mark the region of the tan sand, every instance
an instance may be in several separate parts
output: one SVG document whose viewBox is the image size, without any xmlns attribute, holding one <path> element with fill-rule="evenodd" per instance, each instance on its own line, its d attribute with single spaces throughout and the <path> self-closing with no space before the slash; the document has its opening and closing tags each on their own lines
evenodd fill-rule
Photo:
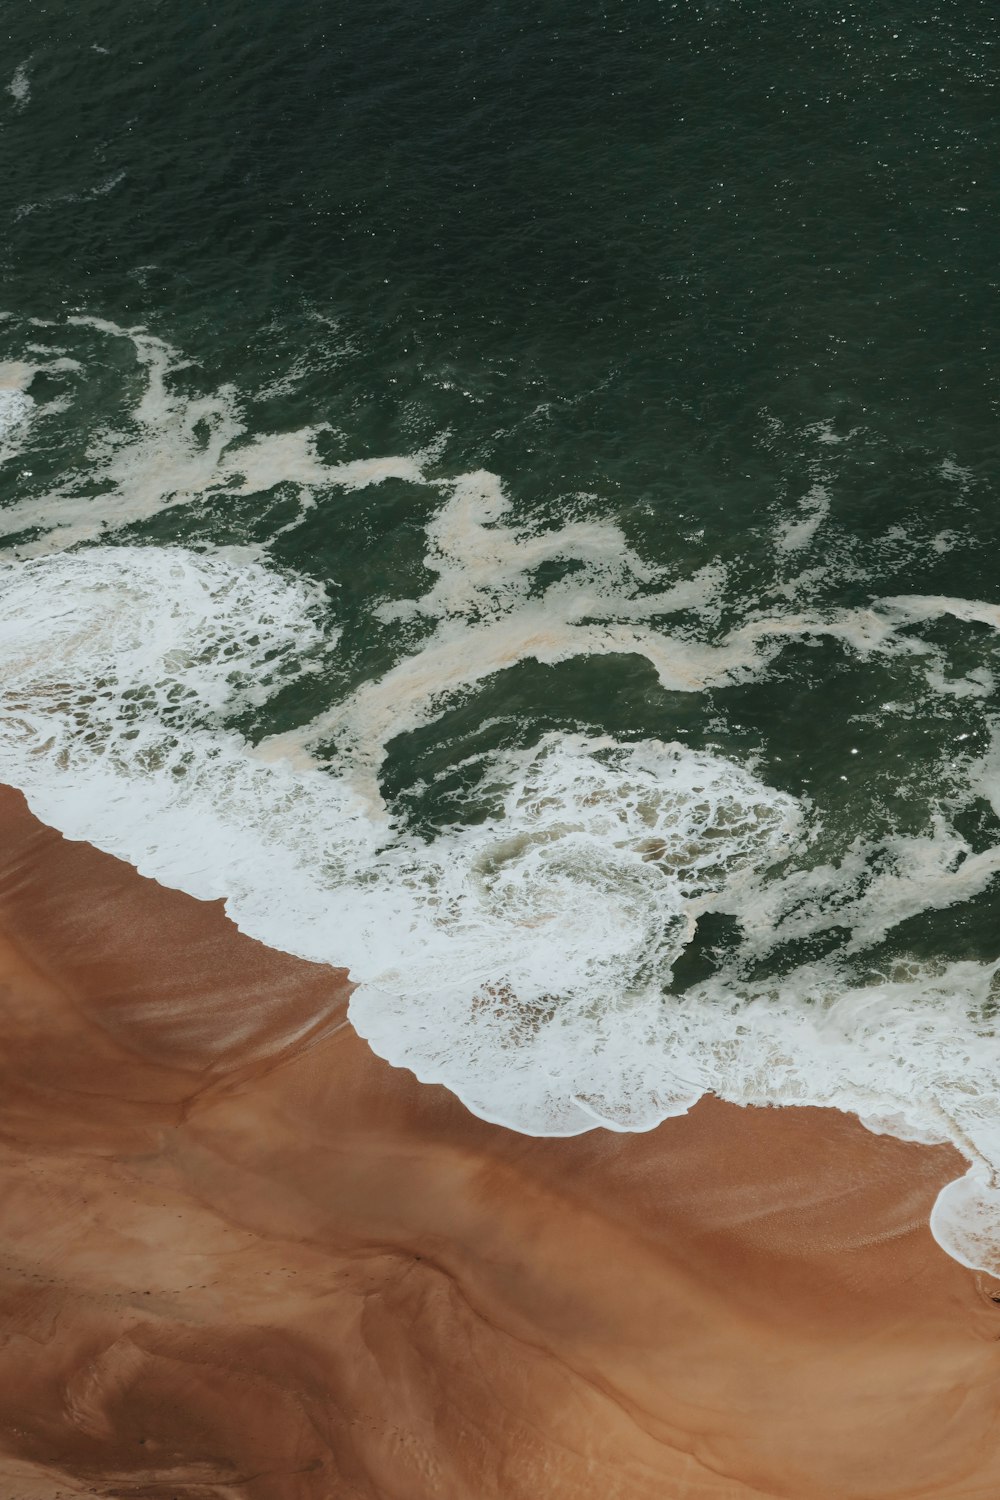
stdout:
<svg viewBox="0 0 1000 1500">
<path fill-rule="evenodd" d="M 375 1059 L 344 1022 L 344 976 L 269 951 L 234 931 L 220 908 L 163 889 L 116 861 L 40 826 L 16 793 L 0 792 L 0 1287 L 0 1498 L 22 1500 L 88 1495 L 213 1500 L 709 1500 L 775 1496 L 798 1500 L 1000 1497 L 1000 1312 L 991 1282 L 952 1263 L 931 1240 L 926 1219 L 938 1187 L 965 1167 L 954 1153 L 871 1136 L 853 1119 L 823 1110 L 741 1110 L 710 1100 L 645 1136 L 592 1135 L 565 1142 L 529 1140 L 472 1119 L 454 1099 Z"/>
</svg>

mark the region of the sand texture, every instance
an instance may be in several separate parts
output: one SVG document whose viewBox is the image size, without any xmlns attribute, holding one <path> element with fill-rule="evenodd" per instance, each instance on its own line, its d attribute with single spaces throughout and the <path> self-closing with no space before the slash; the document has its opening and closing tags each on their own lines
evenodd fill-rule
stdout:
<svg viewBox="0 0 1000 1500">
<path fill-rule="evenodd" d="M 930 1238 L 926 1219 L 939 1186 L 965 1169 L 955 1152 L 877 1137 L 831 1110 L 742 1110 L 710 1100 L 645 1136 L 596 1133 L 565 1142 L 528 1139 L 475 1120 L 450 1096 L 378 1061 L 345 1022 L 345 976 L 268 950 L 235 931 L 221 908 L 161 888 L 115 860 L 39 825 L 13 791 L 0 793 L 0 1334 L 0 1497 L 22 1500 L 88 1495 L 196 1500 L 613 1500 L 881 1500 L 885 1496 L 993 1500 L 1000 1496 L 1000 1311 L 997 1284 L 950 1261 Z"/>
</svg>

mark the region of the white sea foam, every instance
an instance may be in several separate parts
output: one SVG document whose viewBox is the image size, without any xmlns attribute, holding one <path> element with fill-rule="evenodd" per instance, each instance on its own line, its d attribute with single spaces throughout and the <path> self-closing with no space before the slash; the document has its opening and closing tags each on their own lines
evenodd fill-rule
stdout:
<svg viewBox="0 0 1000 1500">
<path fill-rule="evenodd" d="M 427 528 L 427 591 L 373 607 L 373 628 L 409 621 L 393 665 L 296 731 L 251 745 L 231 726 L 300 674 L 328 666 L 339 648 L 319 589 L 241 554 L 146 546 L 84 547 L 108 521 L 112 529 L 222 490 L 238 496 L 291 485 L 303 513 L 329 485 L 348 490 L 393 477 L 428 485 L 426 454 L 329 464 L 319 456 L 320 427 L 249 438 L 237 393 L 178 394 L 179 356 L 157 338 L 92 320 L 75 324 L 102 338 L 130 338 L 145 378 L 128 421 L 94 436 L 89 462 L 107 490 L 97 504 L 72 481 L 6 510 L 8 532 L 38 535 L 0 567 L 0 777 L 22 787 L 40 817 L 201 898 L 223 896 L 240 927 L 271 945 L 352 970 L 352 1021 L 380 1054 L 454 1090 L 480 1115 L 537 1134 L 646 1129 L 710 1091 L 737 1102 L 826 1104 L 856 1112 L 869 1127 L 916 1140 L 953 1140 L 973 1164 L 971 1175 L 941 1194 L 932 1225 L 941 1245 L 968 1264 L 999 1266 L 1000 1048 L 992 1021 L 1000 964 L 909 965 L 859 983 L 845 964 L 910 917 L 969 899 L 1000 874 L 1000 849 L 972 850 L 940 804 L 922 834 L 857 835 L 826 861 L 812 853 L 822 832 L 816 809 L 766 785 L 751 767 L 674 743 L 617 744 L 599 735 L 549 734 L 528 750 L 498 751 L 465 766 L 469 815 L 430 838 L 416 835 L 383 799 L 379 773 L 393 736 L 430 722 L 450 700 L 518 662 L 618 653 L 644 657 L 670 691 L 692 693 L 762 675 L 793 640 L 832 637 L 850 653 L 921 673 L 929 692 L 982 698 L 993 686 L 987 665 L 955 674 L 919 628 L 938 619 L 1000 631 L 1000 605 L 941 596 L 890 596 L 853 609 L 763 611 L 722 626 L 728 573 L 717 564 L 684 578 L 646 564 L 615 523 L 590 519 L 581 500 L 558 530 L 519 525 L 499 479 L 483 471 L 434 482 L 443 498 Z M 713 976 L 676 994 L 669 983 L 702 918 L 733 923 L 734 949 Z M 15 452 L 36 413 L 25 388 L 40 367 L 80 373 L 67 354 L 0 368 L 0 397 L 17 398 L 6 432 Z M 778 981 L 750 981 L 751 964 L 784 943 L 806 943 L 840 928 L 839 958 L 801 964 Z M 948 771 L 951 803 L 982 795 L 1000 810 L 1000 743 Z M 778 556 L 804 548 L 829 515 L 829 495 L 816 488 L 774 534 Z M 545 589 L 537 581 L 542 564 L 566 565 Z"/>
<path fill-rule="evenodd" d="M 24 787 L 39 815 L 130 860 L 146 873 L 203 897 L 226 896 L 233 917 L 254 936 L 308 957 L 349 965 L 358 983 L 351 1016 L 378 1051 L 425 1078 L 444 1081 L 481 1114 L 536 1133 L 645 1128 L 709 1090 L 742 1101 L 834 1103 L 898 1133 L 957 1140 L 979 1162 L 1000 1160 L 991 1092 L 998 1047 L 976 1018 L 990 999 L 994 969 L 968 963 L 848 989 L 833 966 L 807 968 L 769 989 L 728 975 L 673 997 L 663 988 L 699 917 L 712 910 L 735 915 L 749 945 L 846 924 L 862 943 L 909 914 L 977 890 L 997 868 L 996 851 L 955 864 L 961 841 L 941 824 L 930 840 L 897 839 L 893 865 L 871 878 L 864 848 L 836 867 L 800 868 L 811 814 L 722 758 L 653 742 L 626 747 L 581 736 L 549 736 L 531 751 L 494 755 L 479 793 L 491 809 L 486 819 L 445 830 L 429 844 L 367 814 L 344 776 L 264 761 L 223 725 L 337 643 L 322 631 L 316 591 L 261 567 L 167 548 L 94 549 L 4 568 L 0 590 L 0 647 L 5 665 L 0 775 Z"/>
<path fill-rule="evenodd" d="M 709 1090 L 742 1102 L 825 1103 L 855 1110 L 871 1125 L 922 1139 L 954 1139 L 980 1164 L 1000 1160 L 993 1078 L 999 1062 L 996 1040 L 980 1019 L 991 1001 L 996 967 L 968 963 L 906 972 L 851 989 L 833 965 L 806 966 L 775 985 L 747 984 L 735 970 L 674 996 L 663 987 L 704 913 L 730 913 L 748 934 L 782 927 L 801 933 L 808 884 L 816 898 L 805 926 L 852 925 L 861 936 L 937 899 L 932 886 L 962 873 L 953 870 L 954 836 L 898 843 L 896 877 L 862 883 L 865 859 L 807 874 L 799 866 L 814 814 L 726 759 L 677 746 L 550 734 L 530 751 L 497 753 L 485 763 L 477 796 L 487 815 L 423 841 L 400 826 L 370 819 L 341 776 L 259 760 L 224 724 L 337 643 L 322 630 L 318 594 L 269 570 L 176 550 L 121 547 L 6 566 L 0 585 L 0 648 L 5 662 L 0 775 L 22 786 L 40 816 L 131 861 L 145 873 L 204 898 L 224 896 L 235 921 L 260 939 L 311 958 L 348 964 L 360 985 L 351 1002 L 354 1023 L 383 1055 L 455 1090 L 480 1114 L 535 1133 L 647 1128 Z"/>
<path fill-rule="evenodd" d="M 15 106 L 18 110 L 25 108 L 30 101 L 31 87 L 28 72 L 28 63 L 24 62 L 16 68 L 5 91 L 11 96 Z"/>
<path fill-rule="evenodd" d="M 44 371 L 61 372 L 76 371 L 79 367 L 76 361 L 62 357 L 40 359 L 0 361 L 0 463 L 15 458 L 20 453 L 39 408 L 28 389 L 36 374 Z M 50 411 L 60 403 L 53 401 L 46 404 L 45 409 Z M 38 353 L 41 351 L 30 349 L 26 352 Z"/>
<path fill-rule="evenodd" d="M 418 598 L 385 602 L 373 611 L 379 621 L 412 620 L 435 622 L 425 640 L 382 676 L 365 682 L 352 696 L 321 711 L 310 723 L 263 742 L 261 754 L 300 757 L 335 741 L 339 774 L 346 776 L 374 814 L 380 809 L 379 773 L 390 739 L 432 721 L 450 698 L 527 658 L 551 665 L 578 656 L 634 655 L 647 659 L 666 691 L 694 693 L 761 674 L 792 639 L 827 636 L 840 640 L 861 658 L 875 653 L 921 658 L 929 689 L 982 697 L 990 682 L 986 668 L 952 681 L 937 650 L 904 632 L 907 626 L 948 616 L 1000 628 L 1000 606 L 936 596 L 896 596 L 873 601 L 870 607 L 825 612 L 799 611 L 755 617 L 710 641 L 689 629 L 668 633 L 661 623 L 673 615 L 715 621 L 728 577 L 721 565 L 706 566 L 691 578 L 667 579 L 635 555 L 617 524 L 576 521 L 550 532 L 528 531 L 511 523 L 511 506 L 497 476 L 479 471 L 452 481 L 447 499 L 427 528 L 426 568 L 437 576 L 433 588 Z M 536 568 L 555 559 L 581 565 L 538 595 L 532 593 Z"/>
<path fill-rule="evenodd" d="M 977 1160 L 965 1176 L 950 1183 L 939 1194 L 931 1215 L 930 1226 L 936 1240 L 951 1256 L 971 1269 L 984 1271 L 1000 1277 L 1000 1183 L 991 1164 Z"/>
<path fill-rule="evenodd" d="M 957 484 L 963 492 L 967 490 L 971 484 L 973 477 L 972 470 L 966 466 L 961 465 L 951 458 L 947 457 L 939 464 L 939 472 L 941 476 L 953 483 Z"/>
<path fill-rule="evenodd" d="M 780 552 L 791 552 L 803 549 L 810 545 L 830 512 L 830 495 L 822 484 L 813 484 L 800 503 L 799 516 L 785 520 L 776 527 L 775 539 Z"/>
<path fill-rule="evenodd" d="M 8 456 L 13 451 L 12 439 L 17 439 L 30 423 L 35 403 L 24 391 L 6 386 L 0 383 L 0 458 Z"/>
<path fill-rule="evenodd" d="M 127 172 L 121 168 L 88 187 L 73 191 L 56 193 L 40 200 L 27 200 L 18 205 L 13 213 L 13 218 L 16 223 L 40 211 L 57 208 L 63 205 L 94 200 L 108 195 L 126 179 Z"/>
<path fill-rule="evenodd" d="M 652 1069 L 636 1063 L 634 1027 L 650 1024 L 664 980 L 702 912 L 738 901 L 742 884 L 784 852 L 802 817 L 794 802 L 717 757 L 653 743 L 628 748 L 582 737 L 551 736 L 532 751 L 495 757 L 482 794 L 495 805 L 487 820 L 446 831 L 430 845 L 368 819 L 338 777 L 261 762 L 218 724 L 301 665 L 303 644 L 323 645 L 309 591 L 257 568 L 151 548 L 109 549 L 7 567 L 0 596 L 0 647 L 6 667 L 0 773 L 24 787 L 40 815 L 127 858 L 146 873 L 203 897 L 225 895 L 236 921 L 265 941 L 332 962 L 347 962 L 361 985 L 354 1002 L 357 1022 L 387 1054 L 434 1077 L 445 1059 L 448 1081 L 481 1112 L 526 1129 L 562 1133 L 604 1123 L 636 1129 L 695 1096 L 658 1055 Z"/>
<path fill-rule="evenodd" d="M 36 405 L 26 390 L 35 372 L 35 365 L 22 361 L 0 362 L 0 461 L 15 455 L 31 421 Z"/>
<path fill-rule="evenodd" d="M 313 504 L 319 488 L 350 490 L 396 478 L 422 480 L 422 455 L 387 456 L 327 465 L 317 456 L 316 443 L 323 426 L 249 437 L 240 399 L 232 387 L 222 386 L 205 395 L 193 395 L 182 390 L 179 378 L 187 362 L 170 344 L 140 328 L 126 328 L 102 318 L 79 315 L 67 318 L 67 326 L 131 344 L 142 382 L 137 398 L 119 421 L 101 426 L 92 436 L 84 470 L 68 474 L 56 487 L 40 495 L 25 496 L 0 511 L 0 521 L 8 536 L 21 536 L 13 555 L 27 559 L 85 544 L 178 507 L 192 507 L 214 493 L 255 494 L 282 484 L 292 487 L 299 501 L 299 519 Z M 20 367 L 33 373 L 40 369 L 80 369 L 79 362 L 64 356 Z M 99 500 L 94 497 L 95 481 L 101 485 Z"/>
</svg>

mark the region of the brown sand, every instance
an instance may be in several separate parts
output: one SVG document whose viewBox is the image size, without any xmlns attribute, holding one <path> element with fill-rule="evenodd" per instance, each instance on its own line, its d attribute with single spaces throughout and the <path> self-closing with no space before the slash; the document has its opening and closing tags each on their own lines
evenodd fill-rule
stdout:
<svg viewBox="0 0 1000 1500">
<path fill-rule="evenodd" d="M 16 793 L 0 792 L 0 1286 L 0 1500 L 47 1500 L 74 1495 L 280 1500 L 734 1500 L 876 1500 L 880 1497 L 1000 1498 L 1000 1309 L 989 1298 L 996 1285 L 947 1259 L 925 1227 L 937 1188 L 965 1168 L 955 1153 L 873 1137 L 847 1116 L 820 1110 L 741 1110 L 710 1100 L 645 1136 L 592 1135 L 565 1142 L 529 1140 L 473 1120 L 452 1097 L 376 1060 L 344 1022 L 343 976 L 269 951 L 234 931 L 217 904 L 200 904 L 36 823 Z"/>
</svg>

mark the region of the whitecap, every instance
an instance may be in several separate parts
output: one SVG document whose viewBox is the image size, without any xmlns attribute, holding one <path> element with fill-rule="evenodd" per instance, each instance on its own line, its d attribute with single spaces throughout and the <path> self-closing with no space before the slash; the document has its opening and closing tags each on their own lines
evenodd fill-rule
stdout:
<svg viewBox="0 0 1000 1500">
<path fill-rule="evenodd" d="M 19 110 L 25 108 L 30 101 L 31 93 L 31 86 L 28 71 L 28 61 L 18 65 L 7 86 L 6 91 L 13 99 L 15 107 Z"/>
</svg>

